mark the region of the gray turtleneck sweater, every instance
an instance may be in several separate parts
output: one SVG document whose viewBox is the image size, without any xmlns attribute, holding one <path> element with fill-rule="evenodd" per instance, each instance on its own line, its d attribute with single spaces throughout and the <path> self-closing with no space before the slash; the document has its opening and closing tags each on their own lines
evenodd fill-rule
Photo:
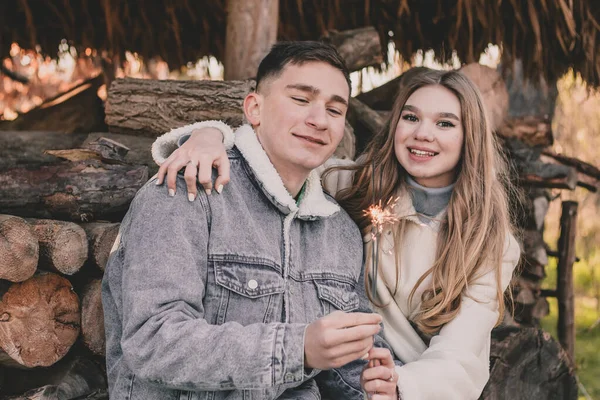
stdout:
<svg viewBox="0 0 600 400">
<path fill-rule="evenodd" d="M 425 223 L 429 223 L 433 220 L 431 218 L 436 216 L 447 207 L 451 196 L 454 185 L 454 183 L 448 186 L 439 188 L 429 188 L 418 184 L 415 180 L 410 177 L 406 177 L 415 210 L 419 215 L 420 220 Z"/>
</svg>

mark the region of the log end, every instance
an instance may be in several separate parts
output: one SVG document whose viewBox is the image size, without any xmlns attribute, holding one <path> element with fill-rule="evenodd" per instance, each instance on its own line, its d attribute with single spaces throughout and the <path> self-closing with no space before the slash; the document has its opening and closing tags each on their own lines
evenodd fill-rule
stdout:
<svg viewBox="0 0 600 400">
<path fill-rule="evenodd" d="M 40 273 L 24 282 L 12 284 L 0 301 L 0 347 L 14 360 L 26 367 L 50 366 L 63 357 L 68 351 L 78 337 L 80 330 L 80 311 L 79 300 L 68 280 L 58 275 L 51 273 Z"/>
<path fill-rule="evenodd" d="M 82 295 L 81 328 L 83 341 L 87 348 L 97 355 L 105 355 L 105 339 L 104 320 L 101 295 L 101 280 L 97 279 L 87 285 L 84 289 Z"/>
<path fill-rule="evenodd" d="M 33 276 L 37 267 L 39 256 L 39 246 L 37 238 L 33 229 L 26 221 L 21 218 L 7 215 L 0 215 L 0 279 L 4 279 L 13 282 L 21 282 L 26 280 Z"/>
</svg>

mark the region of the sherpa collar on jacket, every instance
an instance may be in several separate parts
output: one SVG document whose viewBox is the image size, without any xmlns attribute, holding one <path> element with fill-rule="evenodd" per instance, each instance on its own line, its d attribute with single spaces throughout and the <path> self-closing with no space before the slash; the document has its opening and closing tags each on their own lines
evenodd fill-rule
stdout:
<svg viewBox="0 0 600 400">
<path fill-rule="evenodd" d="M 306 180 L 304 194 L 299 205 L 296 205 L 296 201 L 286 189 L 280 176 L 267 155 L 250 125 L 243 125 L 235 131 L 235 145 L 251 168 L 267 196 L 283 213 L 298 212 L 298 218 L 308 220 L 328 217 L 340 211 L 340 206 L 326 198 L 322 188 L 319 174 L 313 169 Z"/>
</svg>

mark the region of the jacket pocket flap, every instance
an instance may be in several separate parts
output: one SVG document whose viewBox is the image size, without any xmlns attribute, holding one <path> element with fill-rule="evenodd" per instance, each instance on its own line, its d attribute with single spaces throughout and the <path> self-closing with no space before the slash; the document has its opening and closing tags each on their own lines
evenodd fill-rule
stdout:
<svg viewBox="0 0 600 400">
<path fill-rule="evenodd" d="M 243 296 L 250 298 L 255 298 L 284 292 L 285 283 L 283 278 L 278 271 L 267 265 L 226 262 L 215 262 L 215 278 L 217 284 Z"/>
<path fill-rule="evenodd" d="M 327 301 L 334 305 L 337 308 L 343 311 L 352 311 L 357 309 L 359 305 L 359 297 L 354 288 L 350 284 L 328 279 L 326 280 L 316 280 L 314 281 L 317 288 L 317 292 L 320 299 Z"/>
</svg>

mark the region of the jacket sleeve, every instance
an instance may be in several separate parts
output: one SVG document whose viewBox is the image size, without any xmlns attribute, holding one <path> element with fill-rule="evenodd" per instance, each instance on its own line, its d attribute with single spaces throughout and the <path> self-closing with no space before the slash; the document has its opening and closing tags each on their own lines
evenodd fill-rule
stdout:
<svg viewBox="0 0 600 400">
<path fill-rule="evenodd" d="M 121 344 L 124 360 L 136 376 L 148 381 L 176 389 L 195 391 L 246 389 L 261 389 L 283 384 L 300 384 L 304 376 L 304 324 L 260 323 L 243 326 L 232 321 L 219 325 L 211 325 L 204 318 L 203 301 L 207 276 L 207 252 L 209 237 L 209 208 L 204 196 L 191 203 L 184 196 L 184 190 L 178 190 L 175 198 L 170 198 L 163 189 L 150 182 L 139 192 L 130 209 L 119 250 L 123 266 L 122 277 L 122 327 Z M 178 177 L 177 184 L 183 189 L 184 181 Z"/>
<path fill-rule="evenodd" d="M 361 400 L 366 399 L 366 395 L 363 391 L 360 382 L 360 375 L 367 361 L 358 359 L 340 368 L 322 371 L 316 378 L 318 384 L 324 399 L 338 399 Z M 355 312 L 373 312 L 366 294 L 364 283 L 364 268 L 362 268 L 357 287 L 357 292 L 359 296 L 359 307 Z M 395 357 L 392 349 L 382 336 L 383 329 L 374 338 L 374 347 L 383 347 L 389 349 L 397 367 L 403 364 Z"/>
<path fill-rule="evenodd" d="M 160 166 L 171 154 L 175 150 L 183 143 L 185 138 L 189 138 L 193 131 L 202 128 L 215 128 L 221 131 L 223 135 L 223 141 L 224 147 L 228 150 L 232 148 L 234 144 L 234 133 L 231 127 L 221 121 L 209 120 L 211 121 L 206 121 L 198 122 L 180 127 L 172 130 L 158 137 L 153 144 L 151 151 L 154 161 Z"/>
<path fill-rule="evenodd" d="M 489 362 L 491 339 L 491 332 L 497 321 L 499 315 L 496 288 L 496 271 L 490 271 L 475 281 L 463 295 L 461 308 L 457 316 L 440 330 L 440 333 L 432 338 L 428 349 L 424 351 L 419 359 L 396 368 L 399 377 L 398 386 L 402 400 L 433 400 L 443 398 L 449 400 L 474 400 L 479 398 L 489 378 Z M 521 255 L 519 246 L 512 234 L 507 240 L 501 271 L 502 287 L 505 290 L 510 282 L 513 271 Z"/>
</svg>

